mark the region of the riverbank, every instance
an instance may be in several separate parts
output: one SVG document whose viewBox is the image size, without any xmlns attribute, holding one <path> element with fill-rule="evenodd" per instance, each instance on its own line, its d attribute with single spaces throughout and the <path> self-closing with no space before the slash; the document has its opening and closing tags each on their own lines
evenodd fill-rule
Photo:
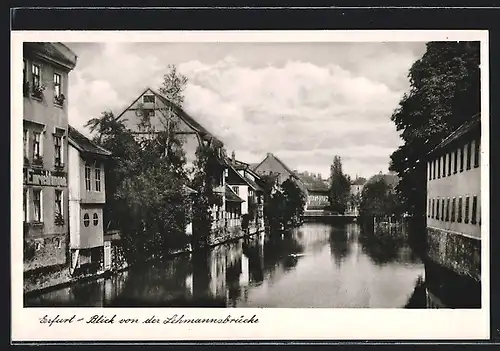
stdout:
<svg viewBox="0 0 500 351">
<path fill-rule="evenodd" d="M 370 241 L 361 240 L 365 235 L 358 224 L 335 225 L 323 223 L 306 223 L 282 236 L 280 231 L 269 231 L 264 239 L 262 234 L 229 242 L 160 262 L 138 266 L 109 278 L 72 286 L 25 300 L 25 305 L 35 307 L 82 307 L 125 308 L 136 307 L 151 308 L 174 307 L 180 308 L 223 307 L 280 308 L 400 308 L 422 304 L 421 289 L 415 289 L 424 274 L 424 264 L 408 252 L 407 246 L 382 246 Z"/>
<path fill-rule="evenodd" d="M 39 271 L 24 273 L 24 282 L 23 293 L 25 298 L 29 298 L 76 284 L 88 282 L 112 276 L 136 266 L 150 264 L 155 261 L 163 260 L 167 260 L 183 254 L 188 254 L 197 251 L 190 246 L 183 249 L 170 252 L 161 258 L 152 258 L 146 261 L 135 264 L 131 264 L 124 262 L 118 266 L 115 259 L 114 267 L 108 270 L 100 270 L 94 273 L 80 275 L 76 277 L 72 276 L 70 272 L 70 267 L 66 264 L 46 268 Z M 215 247 L 236 240 L 257 235 L 265 230 L 254 227 L 252 227 L 246 232 L 240 230 L 237 235 L 229 233 L 226 235 L 213 238 L 210 242 L 209 247 Z"/>
</svg>

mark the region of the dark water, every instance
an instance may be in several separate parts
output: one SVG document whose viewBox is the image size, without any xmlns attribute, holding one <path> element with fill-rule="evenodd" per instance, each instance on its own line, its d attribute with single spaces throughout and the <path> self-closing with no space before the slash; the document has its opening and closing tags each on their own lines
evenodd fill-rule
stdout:
<svg viewBox="0 0 500 351">
<path fill-rule="evenodd" d="M 402 235 L 377 235 L 363 232 L 358 224 L 335 225 L 318 223 L 306 223 L 301 227 L 283 236 L 260 235 L 216 247 L 207 252 L 181 255 L 163 263 L 145 267 L 136 267 L 112 277 L 52 291 L 26 301 L 27 306 L 93 306 L 136 307 L 168 306 L 185 307 L 299 307 L 426 308 L 425 290 L 421 286 L 424 275 L 424 265 L 409 247 Z"/>
</svg>

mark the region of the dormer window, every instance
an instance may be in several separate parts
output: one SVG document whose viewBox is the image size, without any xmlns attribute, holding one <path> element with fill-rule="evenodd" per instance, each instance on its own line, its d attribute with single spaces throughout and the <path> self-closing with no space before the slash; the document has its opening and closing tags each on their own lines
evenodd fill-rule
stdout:
<svg viewBox="0 0 500 351">
<path fill-rule="evenodd" d="M 143 103 L 155 103 L 155 95 L 143 95 Z"/>
</svg>

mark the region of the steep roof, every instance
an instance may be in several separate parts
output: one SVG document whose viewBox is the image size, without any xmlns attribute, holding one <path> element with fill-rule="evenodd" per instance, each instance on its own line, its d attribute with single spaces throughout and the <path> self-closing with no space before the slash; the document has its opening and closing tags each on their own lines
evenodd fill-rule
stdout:
<svg viewBox="0 0 500 351">
<path fill-rule="evenodd" d="M 300 180 L 297 174 L 293 171 L 282 161 L 276 156 L 275 155 L 271 153 L 267 153 L 266 157 L 256 166 L 254 167 L 253 168 L 254 171 L 262 164 L 268 159 L 273 159 L 277 161 L 292 177 L 298 180 Z"/>
<path fill-rule="evenodd" d="M 85 136 L 76 129 L 69 125 L 68 128 L 68 142 L 78 150 L 81 152 L 87 153 L 104 156 L 110 156 L 112 153 L 108 150 L 98 145 L 94 142 Z"/>
<path fill-rule="evenodd" d="M 226 185 L 225 188 L 225 197 L 226 201 L 233 202 L 241 202 L 239 203 L 246 202 L 238 196 L 231 188 L 230 186 Z"/>
<path fill-rule="evenodd" d="M 48 59 L 62 65 L 71 70 L 76 66 L 77 60 L 77 55 L 65 45 L 61 43 L 55 42 L 54 43 L 48 42 L 23 42 L 23 48 L 26 53 L 31 53 L 39 56 L 43 58 Z"/>
<path fill-rule="evenodd" d="M 305 186 L 308 191 L 328 191 L 329 189 L 328 184 L 324 181 L 321 179 L 308 175 L 299 172 L 298 176 L 300 180 Z"/>
<path fill-rule="evenodd" d="M 459 139 L 467 134 L 472 131 L 480 129 L 480 125 L 481 121 L 480 118 L 480 114 L 476 114 L 478 115 L 473 116 L 470 120 L 464 123 L 460 126 L 434 148 L 427 154 L 431 154 L 436 151 L 445 147 L 454 141 Z"/>
<path fill-rule="evenodd" d="M 391 174 L 376 174 L 368 179 L 365 185 L 378 181 L 381 179 L 385 181 L 385 183 L 394 188 L 399 182 L 399 178 L 397 175 Z"/>
<path fill-rule="evenodd" d="M 256 182 L 249 178 L 240 174 L 237 170 L 243 170 L 248 171 L 247 167 L 243 167 L 243 163 L 244 162 L 236 161 L 241 163 L 237 164 L 234 164 L 230 159 L 226 157 L 225 160 L 225 165 L 229 168 L 233 170 L 239 178 L 245 182 L 245 183 L 256 191 L 261 191 L 262 189 Z"/>
<path fill-rule="evenodd" d="M 125 109 L 116 117 L 116 120 L 120 119 L 125 112 L 132 106 L 145 94 L 149 92 L 159 99 L 162 103 L 173 111 L 176 116 L 177 116 L 184 122 L 192 129 L 199 134 L 205 140 L 210 140 L 218 144 L 218 146 L 223 146 L 223 143 L 198 122 L 191 116 L 180 107 L 176 104 L 172 102 L 154 90 L 148 87 Z"/>
</svg>

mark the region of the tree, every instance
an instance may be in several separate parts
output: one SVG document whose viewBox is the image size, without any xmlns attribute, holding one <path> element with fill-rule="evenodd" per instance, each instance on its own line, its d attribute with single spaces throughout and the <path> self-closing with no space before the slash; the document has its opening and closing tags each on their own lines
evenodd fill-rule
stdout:
<svg viewBox="0 0 500 351">
<path fill-rule="evenodd" d="M 220 161 L 223 151 L 222 146 L 215 143 L 204 143 L 198 146 L 196 153 L 196 159 L 194 165 L 194 176 L 190 186 L 198 192 L 193 201 L 193 239 L 195 247 L 204 247 L 209 243 L 209 239 L 212 232 L 212 213 L 223 204 L 222 195 L 215 192 L 216 187 L 222 184 L 223 168 Z"/>
<path fill-rule="evenodd" d="M 283 197 L 284 204 L 283 209 L 283 223 L 285 228 L 292 227 L 297 227 L 302 222 L 302 218 L 306 202 L 306 198 L 303 192 L 300 188 L 296 183 L 296 182 L 289 178 L 282 183 L 281 186 Z"/>
<path fill-rule="evenodd" d="M 280 185 L 277 184 L 277 175 L 271 174 L 262 176 L 264 195 L 264 217 L 268 226 L 273 232 L 285 229 L 296 227 L 301 223 L 306 201 L 304 193 L 295 181 L 291 179 L 287 179 Z"/>
<path fill-rule="evenodd" d="M 423 219 L 425 215 L 426 173 L 426 154 L 455 129 L 475 115 L 480 111 L 480 97 L 479 42 L 429 42 L 423 56 L 412 65 L 408 75 L 410 82 L 410 91 L 405 94 L 391 117 L 404 142 L 391 156 L 390 169 L 397 172 L 400 179 L 397 189 L 407 212 L 412 215 Z"/>
<path fill-rule="evenodd" d="M 349 199 L 350 193 L 350 187 L 351 183 L 350 178 L 343 173 L 342 168 L 341 156 L 335 156 L 333 162 L 331 166 L 331 170 L 329 196 L 330 206 L 331 210 L 340 213 L 344 213 L 347 207 Z"/>
<path fill-rule="evenodd" d="M 142 113 L 140 128 L 148 137 L 139 139 L 109 112 L 104 112 L 100 118 L 91 119 L 86 125 L 94 135 L 94 141 L 112 152 L 114 156 L 107 166 L 106 182 L 107 198 L 106 217 L 108 222 L 112 222 L 114 227 L 121 230 L 126 255 L 129 262 L 144 261 L 152 257 L 162 257 L 174 250 L 184 248 L 188 243 L 185 229 L 188 222 L 189 208 L 189 199 L 184 190 L 188 180 L 185 168 L 185 155 L 183 149 L 183 142 L 177 131 L 176 117 L 171 112 L 160 115 L 164 129 L 156 130 L 151 126 L 149 114 Z M 171 86 L 170 91 L 180 93 L 182 88 L 174 86 L 184 79 L 173 80 L 171 70 L 164 82 L 164 87 Z M 174 99 L 181 100 L 181 97 L 170 96 Z"/>
<path fill-rule="evenodd" d="M 366 184 L 362 191 L 360 206 L 360 215 L 365 218 L 374 216 L 377 217 L 383 217 L 400 216 L 402 213 L 402 209 L 400 199 L 394 187 L 387 183 L 383 177 L 380 178 Z"/>
</svg>

